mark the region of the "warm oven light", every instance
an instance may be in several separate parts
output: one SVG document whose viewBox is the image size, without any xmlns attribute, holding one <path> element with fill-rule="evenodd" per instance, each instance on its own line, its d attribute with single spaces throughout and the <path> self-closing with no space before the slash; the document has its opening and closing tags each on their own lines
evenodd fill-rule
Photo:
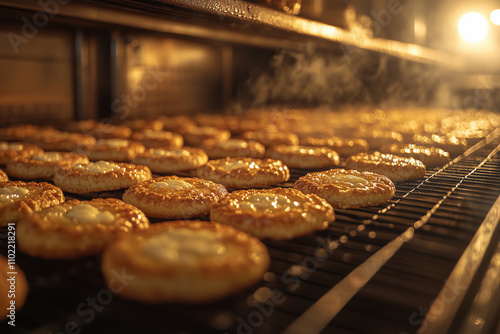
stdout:
<svg viewBox="0 0 500 334">
<path fill-rule="evenodd" d="M 495 25 L 500 25 L 500 9 L 495 9 L 497 10 L 493 10 L 490 14 L 490 16 L 491 22 Z"/>
<path fill-rule="evenodd" d="M 460 36 L 466 41 L 472 43 L 476 43 L 482 41 L 486 37 L 488 30 L 488 24 L 486 18 L 482 15 L 476 12 L 470 12 L 463 15 L 460 19 L 458 23 L 458 28 Z"/>
</svg>

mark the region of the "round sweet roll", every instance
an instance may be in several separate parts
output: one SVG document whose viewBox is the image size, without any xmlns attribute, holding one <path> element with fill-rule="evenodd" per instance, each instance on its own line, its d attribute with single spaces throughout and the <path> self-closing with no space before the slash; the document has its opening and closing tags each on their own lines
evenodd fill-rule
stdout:
<svg viewBox="0 0 500 334">
<path fill-rule="evenodd" d="M 299 145 L 299 140 L 298 136 L 293 133 L 285 131 L 279 131 L 276 129 L 263 129 L 256 131 L 246 131 L 241 135 L 244 139 L 257 141 L 266 147 L 271 147 L 277 145 Z"/>
<path fill-rule="evenodd" d="M 212 143 L 207 141 L 203 147 L 203 148 L 207 154 L 210 159 L 217 159 L 229 157 L 239 157 L 260 158 L 264 156 L 265 148 L 263 145 L 256 141 L 251 141 L 243 139 L 234 138 L 223 142 L 218 142 Z"/>
<path fill-rule="evenodd" d="M 324 147 L 291 146 L 288 145 L 277 145 L 266 150 L 266 156 L 270 158 L 283 161 L 288 167 L 293 168 L 305 169 L 314 168 L 324 168 L 330 166 L 334 166 L 340 164 L 339 156 L 336 152 L 328 148 Z"/>
<path fill-rule="evenodd" d="M 125 270 L 133 279 L 127 282 L 118 293 L 123 297 L 149 303 L 171 302 L 190 303 L 203 303 L 223 298 L 253 285 L 260 280 L 268 268 L 270 261 L 266 247 L 258 239 L 230 226 L 212 222 L 183 220 L 154 224 L 147 230 L 132 234 L 118 240 L 109 246 L 103 254 L 102 271 L 107 282 L 114 282 L 116 273 Z"/>
<path fill-rule="evenodd" d="M 155 173 L 166 174 L 195 169 L 204 164 L 208 161 L 208 157 L 204 150 L 198 148 L 184 147 L 182 149 L 176 150 L 171 150 L 162 148 L 148 149 L 143 154 L 138 154 L 132 162 L 138 164 L 146 165 Z"/>
<path fill-rule="evenodd" d="M 413 158 L 420 161 L 427 167 L 432 167 L 441 166 L 446 164 L 450 161 L 450 157 L 449 153 L 439 148 L 435 147 L 421 146 L 413 144 L 400 145 L 398 144 L 394 144 L 382 147 L 381 151 L 385 153 L 389 153 L 395 155 L 408 158 Z"/>
<path fill-rule="evenodd" d="M 0 294 L 5 297 L 0 298 L 0 322 L 5 318 L 9 322 L 15 319 L 15 312 L 19 311 L 23 306 L 28 293 L 28 284 L 23 270 L 16 264 L 14 268 L 7 258 L 0 256 Z M 15 290 L 12 289 L 11 285 L 15 285 Z"/>
<path fill-rule="evenodd" d="M 90 145 L 95 144 L 96 140 L 93 136 L 77 133 L 64 132 L 55 130 L 49 130 L 47 131 L 40 131 L 35 133 L 31 135 L 26 138 L 26 142 L 38 145 L 43 149 L 49 151 L 73 151 L 79 153 L 78 151 L 81 146 Z"/>
<path fill-rule="evenodd" d="M 65 199 L 62 191 L 60 188 L 45 182 L 35 183 L 37 182 L 10 181 L 5 182 L 0 182 L 0 226 L 5 226 L 9 223 L 16 222 L 24 216 L 32 211 L 39 211 L 45 208 L 64 202 Z"/>
<path fill-rule="evenodd" d="M 6 167 L 6 171 L 10 176 L 23 179 L 47 179 L 51 180 L 57 171 L 61 168 L 71 166 L 75 164 L 85 164 L 89 162 L 87 155 L 68 152 L 44 152 L 42 153 L 36 154 L 29 157 L 23 157 L 9 163 Z"/>
<path fill-rule="evenodd" d="M 81 121 L 73 122 L 67 125 L 65 128 L 68 132 L 77 132 L 93 136 L 96 140 L 105 139 L 126 139 L 130 137 L 132 133 L 131 129 L 125 126 L 121 125 L 114 125 L 107 122 L 98 122 L 94 120 L 83 120 Z"/>
<path fill-rule="evenodd" d="M 161 148 L 175 150 L 182 148 L 184 141 L 183 137 L 179 134 L 168 131 L 163 131 L 145 130 L 142 132 L 137 132 L 133 134 L 133 139 L 141 142 L 145 147 L 150 148 Z"/>
<path fill-rule="evenodd" d="M 277 184 L 288 181 L 290 177 L 290 172 L 287 166 L 281 160 L 267 159 L 245 158 L 226 158 L 222 159 L 211 160 L 206 164 L 197 169 L 198 176 L 224 185 L 229 188 L 235 188 L 240 189 L 258 187 L 264 187 Z"/>
<path fill-rule="evenodd" d="M 230 131 L 209 126 L 196 126 L 198 127 L 193 127 L 186 130 L 182 133 L 186 145 L 190 146 L 197 147 L 204 145 L 204 143 L 209 142 L 209 143 L 222 142 L 226 141 L 230 139 L 231 135 Z"/>
<path fill-rule="evenodd" d="M 44 150 L 37 146 L 32 144 L 28 144 L 19 142 L 10 142 L 0 141 L 0 165 L 6 165 L 12 161 L 19 159 L 17 158 L 29 157 L 33 155 L 40 154 L 44 152 Z"/>
<path fill-rule="evenodd" d="M 259 238 L 268 238 L 277 240 L 288 239 L 312 233 L 312 232 L 326 229 L 335 219 L 333 208 L 324 199 L 312 194 L 305 194 L 295 189 L 287 188 L 275 188 L 260 190 L 252 189 L 235 191 L 222 199 L 212 206 L 210 216 L 211 220 L 230 225 L 247 232 Z"/>
<path fill-rule="evenodd" d="M 123 163 L 117 163 L 105 161 L 99 161 L 86 164 L 77 164 L 71 167 L 67 167 L 59 169 L 54 176 L 54 183 L 60 187 L 65 191 L 73 193 L 83 193 L 116 190 L 126 188 L 138 183 L 151 179 L 152 175 L 150 169 L 146 166 Z"/>
<path fill-rule="evenodd" d="M 346 160 L 345 165 L 348 168 L 364 171 L 368 171 L 387 176 L 394 182 L 424 177 L 426 172 L 426 166 L 419 160 L 397 156 L 392 154 L 385 154 L 378 152 L 374 152 L 373 154 L 363 153 L 351 156 Z"/>
<path fill-rule="evenodd" d="M 116 162 L 128 162 L 135 158 L 137 154 L 143 153 L 145 151 L 145 147 L 140 143 L 124 139 L 118 139 L 104 139 L 98 140 L 94 145 L 84 145 L 79 148 L 79 152 L 85 153 L 91 161 L 108 160 Z"/>
<path fill-rule="evenodd" d="M 73 258 L 100 253 L 109 243 L 118 237 L 128 233 L 146 229 L 149 227 L 149 222 L 145 215 L 138 209 L 117 199 L 110 198 L 106 199 L 95 199 L 88 201 L 71 200 L 28 215 L 19 221 L 17 229 L 17 241 L 20 249 L 28 254 L 45 258 Z"/>
<path fill-rule="evenodd" d="M 346 157 L 350 155 L 362 152 L 367 152 L 369 148 L 368 142 L 366 140 L 357 138 L 349 138 L 326 136 L 320 136 L 316 137 L 309 137 L 301 138 L 300 145 L 306 146 L 321 147 L 326 147 L 331 149 L 338 153 L 342 157 Z"/>
<path fill-rule="evenodd" d="M 131 187 L 124 193 L 123 200 L 139 208 L 148 216 L 169 219 L 174 219 L 205 216 L 209 214 L 211 206 L 220 199 L 227 195 L 227 190 L 223 185 L 215 183 L 211 181 L 198 178 L 192 178 L 173 176 L 166 176 L 146 181 Z"/>
<path fill-rule="evenodd" d="M 0 168 L 0 182 L 4 182 L 9 181 L 7 174 L 2 170 Z"/>
<path fill-rule="evenodd" d="M 394 196 L 396 188 L 392 182 L 388 177 L 378 174 L 370 172 L 362 172 L 354 170 L 336 169 L 332 169 L 327 171 L 309 173 L 304 176 L 299 178 L 295 183 L 294 188 L 306 194 L 314 194 L 324 199 L 335 208 L 355 208 L 379 205 L 389 200 Z"/>
</svg>

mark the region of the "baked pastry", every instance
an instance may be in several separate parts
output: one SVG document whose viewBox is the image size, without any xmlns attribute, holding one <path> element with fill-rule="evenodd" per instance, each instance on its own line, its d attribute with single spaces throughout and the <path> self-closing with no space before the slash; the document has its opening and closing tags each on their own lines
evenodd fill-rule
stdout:
<svg viewBox="0 0 500 334">
<path fill-rule="evenodd" d="M 426 172 L 426 167 L 421 161 L 413 158 L 407 158 L 389 154 L 385 154 L 378 152 L 374 152 L 373 154 L 361 153 L 351 156 L 345 161 L 345 165 L 347 168 L 354 169 L 361 171 L 368 171 L 384 175 L 390 178 L 394 182 L 424 177 Z"/>
<path fill-rule="evenodd" d="M 52 179 L 57 170 L 62 167 L 71 166 L 78 163 L 85 164 L 89 162 L 87 155 L 68 152 L 45 152 L 27 157 L 23 157 L 16 160 L 12 161 L 6 166 L 6 170 L 9 175 L 16 178 L 27 179 Z"/>
<path fill-rule="evenodd" d="M 182 115 L 178 115 L 176 116 L 160 116 L 159 120 L 163 123 L 163 130 L 178 133 L 180 133 L 189 129 L 196 126 L 195 122 L 192 121 L 189 117 Z"/>
<path fill-rule="evenodd" d="M 382 145 L 401 144 L 403 141 L 403 135 L 399 132 L 384 130 L 376 129 L 374 130 L 368 130 L 360 131 L 357 136 L 364 139 L 368 142 L 371 149 L 374 150 L 378 150 Z"/>
<path fill-rule="evenodd" d="M 240 189 L 244 188 L 263 187 L 277 184 L 288 181 L 290 174 L 288 167 L 282 161 L 270 159 L 238 158 L 226 158 L 222 159 L 211 160 L 206 164 L 198 168 L 197 171 L 199 177 L 210 180 L 230 188 L 236 188 Z"/>
<path fill-rule="evenodd" d="M 147 149 L 144 153 L 138 154 L 132 162 L 138 164 L 146 165 L 155 173 L 172 173 L 194 169 L 206 163 L 208 160 L 207 154 L 202 149 L 186 147 L 179 150 L 168 150 L 160 148 L 152 149 Z"/>
<path fill-rule="evenodd" d="M 140 143 L 124 139 L 102 139 L 91 145 L 84 145 L 80 147 L 78 151 L 87 155 L 91 161 L 106 160 L 117 162 L 127 162 L 132 160 L 136 155 L 145 152 L 145 147 Z"/>
<path fill-rule="evenodd" d="M 298 145 L 299 141 L 298 136 L 290 132 L 284 131 L 279 131 L 276 129 L 263 129 L 256 131 L 247 131 L 243 132 L 242 137 L 245 139 L 250 140 L 257 141 L 266 147 L 271 147 L 277 145 Z"/>
<path fill-rule="evenodd" d="M 437 147 L 442 149 L 445 151 L 450 153 L 450 155 L 459 155 L 465 152 L 468 145 L 467 139 L 463 138 L 459 138 L 452 136 L 432 134 L 433 135 L 427 135 L 415 134 L 411 141 L 417 145 Z"/>
<path fill-rule="evenodd" d="M 260 190 L 252 189 L 235 191 L 222 199 L 212 206 L 210 213 L 211 220 L 236 227 L 259 238 L 268 238 L 277 240 L 288 239 L 308 234 L 318 230 L 325 230 L 335 219 L 333 208 L 323 199 L 313 194 L 305 194 L 295 189 L 289 188 L 275 188 Z"/>
<path fill-rule="evenodd" d="M 235 133 L 239 133 L 240 126 L 242 119 L 240 116 L 229 115 L 211 114 L 206 113 L 204 114 L 196 114 L 192 116 L 192 117 L 198 126 L 209 126 L 221 129 L 229 130 L 232 134 Z"/>
<path fill-rule="evenodd" d="M 202 145 L 207 141 L 211 143 L 227 141 L 231 137 L 231 133 L 227 130 L 208 126 L 198 126 L 190 128 L 182 133 L 186 145 L 191 146 L 197 147 Z"/>
<path fill-rule="evenodd" d="M 136 119 L 134 120 L 128 120 L 124 121 L 122 125 L 126 126 L 130 128 L 134 131 L 137 132 L 141 132 L 146 130 L 159 131 L 163 130 L 163 123 L 161 120 L 155 119 L 157 120 Z"/>
<path fill-rule="evenodd" d="M 65 132 L 54 130 L 49 130 L 47 131 L 40 131 L 30 135 L 26 137 L 25 141 L 29 143 L 35 144 L 39 146 L 45 150 L 52 151 L 73 151 L 80 153 L 78 150 L 80 146 L 95 144 L 96 140 L 93 136 L 76 133 Z"/>
<path fill-rule="evenodd" d="M 141 211 L 133 206 L 114 198 L 98 199 L 88 201 L 70 200 L 64 203 L 31 214 L 26 216 L 18 222 L 16 232 L 18 245 L 21 250 L 33 256 L 39 256 L 45 258 L 73 258 L 100 253 L 111 241 L 123 234 L 149 228 L 149 221 Z"/>
<path fill-rule="evenodd" d="M 40 127 L 35 125 L 27 124 L 23 124 L 19 125 L 13 125 L 8 127 L 0 128 L 0 141 L 24 141 L 26 137 L 40 131 L 48 131 L 52 130 L 57 132 L 57 130 L 51 127 Z"/>
<path fill-rule="evenodd" d="M 171 150 L 180 149 L 183 145 L 184 141 L 182 136 L 180 134 L 174 133 L 167 131 L 161 131 L 145 130 L 142 132 L 137 132 L 133 134 L 132 139 L 139 141 L 146 147 L 150 148 L 154 148 L 173 149 Z"/>
<path fill-rule="evenodd" d="M 294 188 L 306 194 L 315 194 L 325 199 L 335 208 L 354 208 L 372 206 L 383 203 L 391 199 L 395 193 L 395 187 L 391 180 L 385 176 L 370 172 L 362 172 L 354 170 L 336 169 L 332 169 L 327 171 L 309 173 L 304 176 L 299 178 L 295 183 Z"/>
<path fill-rule="evenodd" d="M 367 152 L 369 148 L 368 142 L 364 139 L 346 138 L 326 136 L 321 136 L 317 137 L 309 137 L 301 138 L 300 145 L 307 146 L 322 147 L 326 147 L 331 149 L 338 153 L 342 157 L 346 157 L 350 155 L 355 154 L 362 152 Z"/>
<path fill-rule="evenodd" d="M 162 302 L 198 303 L 216 300 L 251 286 L 259 281 L 268 268 L 270 261 L 266 247 L 257 239 L 230 226 L 212 222 L 183 220 L 154 224 L 147 230 L 125 236 L 110 245 L 103 254 L 102 269 L 105 280 L 113 291 L 111 283 L 115 281 L 116 272 L 124 270 L 134 278 L 126 283 L 117 293 L 124 297 L 145 302 L 157 303 Z"/>
<path fill-rule="evenodd" d="M 174 219 L 205 216 L 209 214 L 212 205 L 228 193 L 224 186 L 205 179 L 173 176 L 166 176 L 153 179 L 130 187 L 123 195 L 123 200 L 139 208 L 148 216 L 169 219 Z"/>
<path fill-rule="evenodd" d="M 23 143 L 15 142 L 11 143 L 3 141 L 0 141 L 0 165 L 6 165 L 10 162 L 22 157 L 28 157 L 34 155 L 43 153 L 43 149 L 35 145 Z"/>
<path fill-rule="evenodd" d="M 64 202 L 65 198 L 61 189 L 53 185 L 43 182 L 39 183 L 33 182 L 11 181 L 0 182 L 0 226 L 5 226 L 12 222 L 17 222 L 23 215 L 33 211 L 39 211 L 44 208 Z"/>
<path fill-rule="evenodd" d="M 324 147 L 291 146 L 288 145 L 278 145 L 267 149 L 265 155 L 270 158 L 283 161 L 288 167 L 293 168 L 305 169 L 312 168 L 322 168 L 330 166 L 338 165 L 340 161 L 339 156 L 336 152 L 328 148 Z"/>
<path fill-rule="evenodd" d="M 9 181 L 7 174 L 2 170 L 0 168 L 0 182 L 4 182 Z"/>
<path fill-rule="evenodd" d="M 116 190 L 126 188 L 143 181 L 150 180 L 152 176 L 150 169 L 146 166 L 123 163 L 118 163 L 103 161 L 99 161 L 86 164 L 77 164 L 71 167 L 65 167 L 58 170 L 54 176 L 54 183 L 60 187 L 65 191 L 73 193 L 83 193 L 105 191 Z"/>
<path fill-rule="evenodd" d="M 121 125 L 114 125 L 109 123 L 103 122 L 98 122 L 94 120 L 84 120 L 71 123 L 66 126 L 66 130 L 70 132 L 77 132 L 93 136 L 96 140 L 105 139 L 110 139 L 114 138 L 121 139 L 126 139 L 130 137 L 132 133 L 131 129 L 125 126 Z"/>
<path fill-rule="evenodd" d="M 435 147 L 421 146 L 413 144 L 400 145 L 398 144 L 393 144 L 388 146 L 384 146 L 381 148 L 381 152 L 393 154 L 398 156 L 412 158 L 419 160 L 427 167 L 432 167 L 445 165 L 450 161 L 450 157 L 449 153 L 439 148 Z"/>
<path fill-rule="evenodd" d="M 257 141 L 251 141 L 243 139 L 230 139 L 223 142 L 218 142 L 214 143 L 206 142 L 203 148 L 207 154 L 210 159 L 216 159 L 230 157 L 242 157 L 259 158 L 263 157 L 265 151 L 265 147 Z"/>
<path fill-rule="evenodd" d="M 0 255 L 0 293 L 3 297 L 0 300 L 0 322 L 12 314 L 14 318 L 10 318 L 6 321 L 10 321 L 15 318 L 15 313 L 23 307 L 28 291 L 28 284 L 23 271 L 17 265 L 9 264 L 8 260 L 4 257 Z M 11 289 L 11 284 L 15 284 L 15 289 Z"/>
</svg>

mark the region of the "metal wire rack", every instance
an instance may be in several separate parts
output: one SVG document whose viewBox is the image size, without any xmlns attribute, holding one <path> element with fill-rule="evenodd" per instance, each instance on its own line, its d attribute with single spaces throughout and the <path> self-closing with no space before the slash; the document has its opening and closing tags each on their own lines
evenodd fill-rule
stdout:
<svg viewBox="0 0 500 334">
<path fill-rule="evenodd" d="M 325 231 L 287 241 L 265 241 L 271 256 L 271 265 L 260 284 L 238 294 L 218 302 L 201 305 L 162 304 L 148 305 L 123 299 L 109 292 L 100 271 L 100 256 L 71 260 L 42 260 L 17 252 L 17 263 L 26 273 L 30 290 L 25 306 L 16 315 L 16 328 L 0 323 L 0 333 L 55 333 L 71 331 L 85 333 L 217 333 L 275 333 L 280 332 L 297 333 L 306 328 L 309 333 L 323 332 L 348 333 L 405 333 L 415 332 L 426 324 L 426 315 L 436 297 L 448 285 L 450 274 L 500 193 L 500 141 L 498 133 L 488 137 L 442 168 L 430 170 L 424 179 L 396 183 L 396 196 L 387 204 L 368 208 L 336 210 L 336 222 Z M 279 186 L 292 186 L 294 181 L 309 171 L 293 170 L 291 180 Z M 113 192 L 105 196 L 121 197 L 121 192 Z M 0 248 L 4 251 L 7 243 L 0 241 Z"/>
</svg>

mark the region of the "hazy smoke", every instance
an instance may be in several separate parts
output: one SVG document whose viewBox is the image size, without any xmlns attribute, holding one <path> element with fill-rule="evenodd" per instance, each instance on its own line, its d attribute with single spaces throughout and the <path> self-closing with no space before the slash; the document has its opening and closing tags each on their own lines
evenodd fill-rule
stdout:
<svg viewBox="0 0 500 334">
<path fill-rule="evenodd" d="M 271 104 L 288 104 L 310 106 L 348 104 L 365 104 L 379 106 L 397 106 L 415 104 L 422 106 L 439 105 L 439 100 L 447 100 L 447 94 L 440 81 L 444 76 L 434 67 L 376 53 L 354 48 L 346 48 L 343 54 L 336 54 L 310 49 L 303 52 L 281 51 L 273 57 L 268 67 L 259 73 L 254 73 L 240 90 L 239 101 L 244 101 L 245 107 L 259 107 Z"/>
</svg>

